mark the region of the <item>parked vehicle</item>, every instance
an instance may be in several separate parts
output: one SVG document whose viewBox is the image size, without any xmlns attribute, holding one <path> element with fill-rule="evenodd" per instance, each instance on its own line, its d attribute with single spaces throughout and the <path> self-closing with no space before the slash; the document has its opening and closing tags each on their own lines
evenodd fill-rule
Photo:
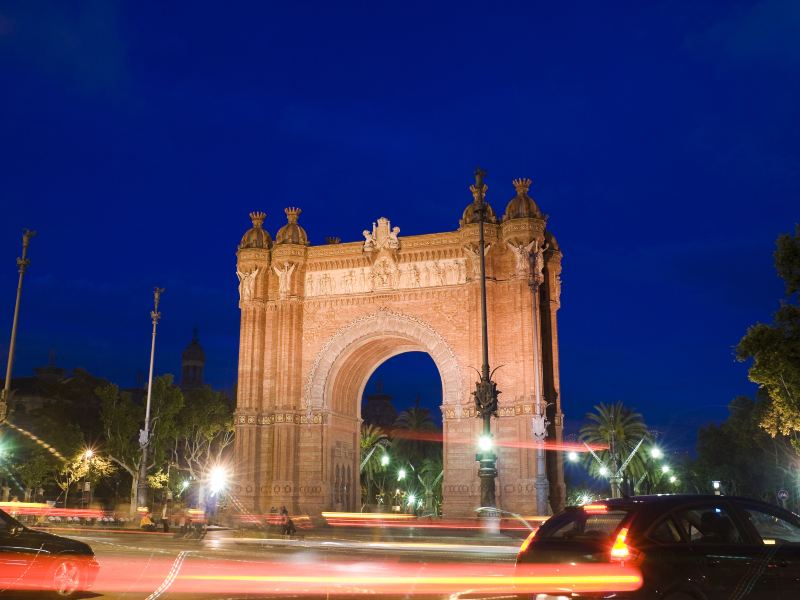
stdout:
<svg viewBox="0 0 800 600">
<path fill-rule="evenodd" d="M 70 597 L 88 590 L 94 582 L 99 566 L 89 545 L 79 541 L 28 528 L 0 509 L 0 592 L 27 590 L 52 592 L 62 597 Z"/>
<path fill-rule="evenodd" d="M 637 592 L 600 594 L 570 597 L 686 600 L 787 600 L 800 598 L 800 516 L 764 502 L 738 497 L 686 495 L 658 495 L 606 500 L 578 507 L 571 507 L 550 518 L 522 544 L 517 559 L 517 566 L 533 563 L 621 563 L 638 567 L 642 573 L 643 585 Z M 533 596 L 538 600 L 550 600 L 566 596 L 541 594 Z"/>
</svg>

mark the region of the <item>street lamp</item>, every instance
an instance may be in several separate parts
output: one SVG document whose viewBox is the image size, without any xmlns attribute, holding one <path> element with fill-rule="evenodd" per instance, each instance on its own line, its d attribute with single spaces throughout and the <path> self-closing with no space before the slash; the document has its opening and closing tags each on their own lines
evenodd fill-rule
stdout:
<svg viewBox="0 0 800 600">
<path fill-rule="evenodd" d="M 28 266 L 30 261 L 27 257 L 27 251 L 31 238 L 37 235 L 35 231 L 24 229 L 23 234 L 22 254 L 21 258 L 17 258 L 17 262 L 19 275 L 15 306 L 10 340 L 6 373 L 2 394 L 0 397 L 0 422 L 5 421 L 7 413 L 7 404 L 10 399 L 12 372 L 21 299 L 24 275 Z"/>
<path fill-rule="evenodd" d="M 406 472 L 404 468 L 402 468 L 398 470 L 397 477 L 398 481 L 403 480 L 404 480 L 406 476 Z"/>
<path fill-rule="evenodd" d="M 665 474 L 670 472 L 670 467 L 667 465 L 663 465 L 661 468 L 662 473 L 664 473 Z"/>
<path fill-rule="evenodd" d="M 488 210 L 484 197 L 487 187 L 484 183 L 485 172 L 478 167 L 475 172 L 475 183 L 471 188 L 474 199 L 474 214 L 478 218 L 479 230 L 480 290 L 482 338 L 482 367 L 480 381 L 476 383 L 476 389 L 473 394 L 475 398 L 477 416 L 483 419 L 482 436 L 491 438 L 491 417 L 497 415 L 499 392 L 496 383 L 492 381 L 488 358 L 488 331 L 484 226 Z M 496 507 L 496 456 L 490 448 L 480 452 L 476 457 L 479 463 L 478 475 L 480 480 L 481 500 L 481 507 Z"/>
<path fill-rule="evenodd" d="M 228 471 L 224 466 L 218 465 L 211 469 L 209 476 L 209 484 L 211 495 L 217 495 L 227 487 L 229 476 Z"/>
<path fill-rule="evenodd" d="M 663 453 L 660 448 L 656 447 L 652 447 L 650 451 L 650 454 L 653 459 L 660 459 L 663 457 Z"/>
<path fill-rule="evenodd" d="M 147 458 L 150 433 L 149 428 L 154 360 L 156 333 L 157 325 L 161 315 L 158 309 L 161 295 L 165 289 L 156 287 L 154 290 L 154 310 L 150 312 L 153 327 L 152 332 L 151 350 L 147 393 L 146 402 L 146 409 L 144 427 L 140 432 L 139 441 L 142 453 L 139 471 L 137 489 L 137 507 L 143 507 L 147 505 Z"/>
<path fill-rule="evenodd" d="M 721 486 L 720 481 L 716 480 L 714 480 L 713 482 L 712 480 L 712 485 L 714 492 L 715 495 L 721 495 Z"/>
<path fill-rule="evenodd" d="M 479 443 L 478 445 L 481 452 L 488 452 L 492 450 L 493 446 L 493 441 L 491 435 L 482 435 L 479 439 Z"/>
<path fill-rule="evenodd" d="M 601 466 L 599 470 L 599 474 L 604 477 L 609 475 L 609 469 L 605 466 Z"/>
<path fill-rule="evenodd" d="M 94 452 L 91 448 L 87 448 L 83 454 L 83 458 L 86 463 L 86 469 L 83 483 L 82 498 L 82 507 L 85 508 L 91 504 L 91 483 L 89 479 L 91 465 L 91 461 L 94 456 Z"/>
<path fill-rule="evenodd" d="M 574 462 L 572 463 L 578 462 L 579 458 L 579 457 L 578 453 L 574 451 L 571 451 L 567 453 L 567 458 L 569 462 Z"/>
</svg>

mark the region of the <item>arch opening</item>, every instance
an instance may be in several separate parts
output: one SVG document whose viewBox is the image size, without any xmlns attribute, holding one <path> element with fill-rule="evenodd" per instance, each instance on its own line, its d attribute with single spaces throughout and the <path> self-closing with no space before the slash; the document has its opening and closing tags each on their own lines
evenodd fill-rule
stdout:
<svg viewBox="0 0 800 600">
<path fill-rule="evenodd" d="M 392 512 L 439 514 L 442 500 L 442 467 L 443 448 L 441 422 L 441 375 L 429 354 L 420 352 L 407 352 L 393 357 L 378 365 L 370 376 L 361 400 L 361 436 L 360 440 L 361 510 L 371 512 Z"/>
<path fill-rule="evenodd" d="M 409 510 L 436 511 L 441 493 L 435 493 L 442 480 L 442 438 L 439 406 L 458 402 L 460 391 L 460 377 L 457 359 L 445 342 L 432 328 L 410 317 L 381 311 L 369 318 L 352 324 L 331 338 L 311 371 L 307 386 L 307 406 L 325 411 L 328 416 L 328 433 L 326 443 L 333 463 L 328 468 L 328 480 L 333 486 L 330 495 L 333 509 L 346 510 L 368 509 L 373 510 Z M 392 468 L 382 469 L 384 483 L 390 481 L 389 472 L 398 481 L 404 481 L 399 462 L 406 463 L 405 482 L 398 496 L 388 497 L 388 489 L 384 485 L 382 501 L 372 503 L 374 479 L 383 451 L 376 448 L 369 457 L 370 445 L 362 456 L 361 401 L 370 378 L 379 367 L 394 357 L 411 352 L 428 354 L 440 383 L 435 412 L 429 405 L 427 420 L 419 418 L 422 411 L 412 413 L 411 426 L 415 427 L 425 420 L 427 440 L 392 440 L 404 456 L 391 462 Z M 348 479 L 331 477 L 338 468 L 338 473 L 352 472 L 351 486 L 347 489 Z M 419 498 L 420 503 L 409 506 L 409 498 Z M 367 489 L 362 492 L 362 472 Z"/>
</svg>

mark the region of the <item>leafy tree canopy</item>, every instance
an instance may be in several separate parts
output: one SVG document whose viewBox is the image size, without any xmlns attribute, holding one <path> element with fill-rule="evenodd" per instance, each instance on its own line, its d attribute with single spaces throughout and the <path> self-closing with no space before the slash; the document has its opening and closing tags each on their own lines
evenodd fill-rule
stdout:
<svg viewBox="0 0 800 600">
<path fill-rule="evenodd" d="M 796 448 L 800 452 L 800 390 L 800 304 L 797 299 L 800 288 L 800 225 L 793 236 L 788 234 L 780 236 L 777 241 L 777 248 L 774 255 L 777 272 L 785 282 L 786 294 L 771 324 L 758 323 L 750 327 L 736 348 L 737 358 L 741 361 L 752 360 L 748 375 L 768 395 L 768 402 L 761 416 L 761 426 L 772 435 L 791 435 Z"/>
</svg>

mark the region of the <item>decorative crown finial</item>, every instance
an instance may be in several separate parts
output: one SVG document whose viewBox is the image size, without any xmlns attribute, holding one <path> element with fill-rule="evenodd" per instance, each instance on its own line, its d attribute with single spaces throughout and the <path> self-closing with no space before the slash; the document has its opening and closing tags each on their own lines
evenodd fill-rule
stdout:
<svg viewBox="0 0 800 600">
<path fill-rule="evenodd" d="M 262 228 L 263 223 L 266 217 L 266 213 L 259 211 L 254 211 L 249 214 L 254 228 Z"/>
<path fill-rule="evenodd" d="M 518 196 L 526 195 L 533 181 L 529 178 L 519 178 L 512 180 L 512 182 L 515 188 Z"/>
<path fill-rule="evenodd" d="M 333 245 L 336 244 L 340 244 L 341 242 L 341 238 L 336 236 L 327 236 L 325 239 L 327 244 Z"/>
<path fill-rule="evenodd" d="M 284 211 L 287 217 L 287 221 L 290 223 L 297 223 L 299 216 L 302 211 L 300 208 L 292 207 L 287 207 Z"/>
</svg>

